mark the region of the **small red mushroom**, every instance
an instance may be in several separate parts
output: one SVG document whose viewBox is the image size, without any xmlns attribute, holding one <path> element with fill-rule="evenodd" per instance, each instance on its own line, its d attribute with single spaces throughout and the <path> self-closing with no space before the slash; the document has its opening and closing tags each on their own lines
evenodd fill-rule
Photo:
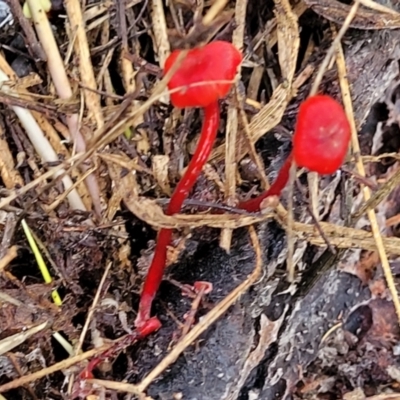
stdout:
<svg viewBox="0 0 400 400">
<path fill-rule="evenodd" d="M 294 160 L 299 167 L 303 167 L 323 175 L 331 174 L 340 168 L 344 161 L 347 151 L 351 135 L 350 125 L 342 106 L 335 100 L 331 97 L 326 95 L 316 95 L 309 98 L 301 104 L 299 111 L 295 133 L 293 137 L 293 146 Z"/>
<path fill-rule="evenodd" d="M 171 103 L 176 107 L 182 108 L 189 107 L 199 107 L 204 108 L 204 120 L 198 145 L 184 175 L 174 191 L 166 211 L 168 216 L 179 212 L 184 201 L 190 192 L 211 152 L 217 134 L 219 123 L 219 109 L 218 100 L 226 96 L 230 89 L 238 67 L 242 60 L 242 55 L 232 44 L 222 41 L 215 41 L 203 47 L 189 50 L 178 69 L 169 81 L 168 86 L 171 92 Z M 158 321 L 157 317 L 150 318 L 152 303 L 161 282 L 166 262 L 167 248 L 171 241 L 172 229 L 161 229 L 159 233 L 154 256 L 147 275 L 142 291 L 138 313 L 135 324 L 139 329 L 150 322 L 155 326 L 154 321 Z M 175 63 L 182 50 L 175 50 L 168 58 L 165 63 L 164 74 L 168 72 Z"/>
<path fill-rule="evenodd" d="M 290 168 L 293 160 L 298 166 L 320 174 L 325 175 L 334 173 L 342 164 L 346 155 L 351 135 L 350 126 L 348 120 L 341 104 L 328 95 L 316 95 L 308 98 L 301 105 L 299 110 L 295 132 L 293 138 L 293 150 L 279 172 L 278 176 L 269 189 L 259 196 L 239 204 L 238 208 L 253 212 L 258 211 L 263 200 L 271 195 L 279 196 L 288 181 Z"/>
<path fill-rule="evenodd" d="M 171 91 L 171 101 L 174 106 L 179 108 L 194 107 L 206 107 L 211 104 L 215 104 L 218 100 L 226 96 L 232 87 L 232 81 L 236 74 L 237 68 L 241 62 L 242 58 L 241 54 L 231 43 L 223 41 L 215 41 L 203 47 L 190 50 L 177 71 L 172 77 L 168 83 L 168 87 Z M 168 58 L 165 64 L 164 75 L 172 68 L 182 51 L 176 49 Z"/>
</svg>

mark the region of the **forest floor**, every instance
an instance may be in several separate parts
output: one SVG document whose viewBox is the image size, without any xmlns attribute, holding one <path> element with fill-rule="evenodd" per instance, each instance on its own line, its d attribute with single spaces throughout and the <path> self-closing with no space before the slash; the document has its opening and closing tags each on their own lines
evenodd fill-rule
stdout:
<svg viewBox="0 0 400 400">
<path fill-rule="evenodd" d="M 0 399 L 146 399 L 151 400 L 400 399 L 400 306 L 397 289 L 400 278 L 400 0 L 382 1 L 292 0 L 215 0 L 211 1 L 113 0 L 26 0 L 0 0 Z M 231 93 L 220 101 L 221 116 L 216 144 L 180 214 L 164 215 L 166 205 L 196 147 L 203 118 L 202 109 L 172 107 L 162 66 L 172 50 L 198 47 L 215 40 L 229 41 L 244 54 Z M 286 188 L 279 201 L 269 203 L 260 213 L 248 213 L 236 208 L 237 203 L 263 191 L 273 181 L 289 153 L 299 106 L 315 88 L 343 103 L 352 131 L 350 151 L 342 168 L 334 174 L 317 177 L 299 169 L 292 193 Z M 130 341 L 141 292 L 160 228 L 173 228 L 173 240 L 168 252 L 168 267 L 151 311 L 163 324 L 158 331 L 134 343 Z M 82 376 L 89 363 L 115 345 L 91 375 Z M 197 292 L 192 284 L 200 280 L 212 285 L 211 293 Z M 294 281 L 288 282 L 287 266 L 294 264 Z"/>
</svg>

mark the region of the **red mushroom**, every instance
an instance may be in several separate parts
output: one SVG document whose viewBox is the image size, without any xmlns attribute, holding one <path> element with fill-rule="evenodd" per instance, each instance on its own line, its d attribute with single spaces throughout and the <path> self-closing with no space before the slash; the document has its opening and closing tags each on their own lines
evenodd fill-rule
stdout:
<svg viewBox="0 0 400 400">
<path fill-rule="evenodd" d="M 333 174 L 342 164 L 346 155 L 351 135 L 350 126 L 342 105 L 328 95 L 316 95 L 308 98 L 301 104 L 298 115 L 296 128 L 293 138 L 293 150 L 279 172 L 278 176 L 269 189 L 259 196 L 239 204 L 239 208 L 252 212 L 258 211 L 263 200 L 271 195 L 279 196 L 281 192 L 287 183 L 289 176 L 289 171 L 293 160 L 300 167 L 304 167 L 311 171 L 321 174 Z"/>
<path fill-rule="evenodd" d="M 334 173 L 342 165 L 346 155 L 351 135 L 350 125 L 341 104 L 329 96 L 325 95 L 316 95 L 307 99 L 300 107 L 296 129 L 293 139 L 293 147 L 294 159 L 297 165 L 319 173 L 325 175 Z"/>
<path fill-rule="evenodd" d="M 226 96 L 230 89 L 238 67 L 242 59 L 241 53 L 230 43 L 222 41 L 215 41 L 203 47 L 189 50 L 186 56 L 177 70 L 168 83 L 168 87 L 171 91 L 171 101 L 174 106 L 179 108 L 192 107 L 199 107 L 204 108 L 204 120 L 198 145 L 184 175 L 174 191 L 166 211 L 168 216 L 179 212 L 184 201 L 187 197 L 210 154 L 217 132 L 219 124 L 219 109 L 218 100 Z M 150 322 L 155 326 L 154 322 L 159 320 L 155 317 L 150 318 L 152 302 L 161 282 L 166 262 L 167 252 L 167 246 L 171 243 L 172 229 L 161 229 L 159 233 L 155 253 L 142 290 L 137 318 L 135 324 L 139 329 Z M 176 50 L 166 60 L 164 72 L 166 74 L 176 61 L 182 50 Z"/>
</svg>

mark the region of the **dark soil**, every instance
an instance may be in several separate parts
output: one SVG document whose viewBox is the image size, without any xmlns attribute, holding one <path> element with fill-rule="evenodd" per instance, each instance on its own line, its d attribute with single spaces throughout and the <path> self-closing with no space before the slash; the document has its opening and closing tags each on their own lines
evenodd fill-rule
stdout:
<svg viewBox="0 0 400 400">
<path fill-rule="evenodd" d="M 83 383 L 77 376 L 85 367 L 84 362 L 5 392 L 1 386 L 67 359 L 69 354 L 51 334 L 58 331 L 72 346 L 77 344 L 107 264 L 113 263 L 101 289 L 100 299 L 81 348 L 85 351 L 125 336 L 135 321 L 141 286 L 154 250 L 155 228 L 131 213 L 117 191 L 106 160 L 98 154 L 122 157 L 123 162 L 135 160 L 139 196 L 158 200 L 162 206 L 168 196 L 154 174 L 154 156 L 169 155 L 167 184 L 174 188 L 187 161 L 201 125 L 201 112 L 190 110 L 180 113 L 158 100 L 143 115 L 142 120 L 131 129 L 132 137 L 121 136 L 98 148 L 96 176 L 100 184 L 103 216 L 96 217 L 94 211 L 73 211 L 65 200 L 52 210 L 48 209 L 63 191 L 61 182 L 47 181 L 21 194 L 0 210 L 0 259 L 5 259 L 11 246 L 17 245 L 17 257 L 0 268 L 0 391 L 6 399 L 69 399 L 68 383 L 75 374 L 74 394 L 87 399 L 134 399 L 134 395 Z M 296 243 L 297 270 L 295 283 L 286 282 L 286 232 L 278 220 L 257 224 L 256 228 L 262 249 L 263 275 L 232 307 L 191 344 L 146 390 L 147 399 L 167 400 L 342 399 L 389 398 L 400 391 L 399 324 L 375 248 L 335 248 L 335 255 L 326 246 L 318 247 L 299 234 Z M 378 17 L 372 20 L 356 20 L 342 40 L 362 156 L 386 156 L 366 163 L 367 178 L 357 177 L 354 160 L 350 158 L 336 176 L 322 177 L 319 183 L 324 222 L 371 231 L 365 214 L 357 223 L 347 217 L 364 203 L 360 188 L 365 181 L 376 190 L 399 170 L 400 128 L 399 89 L 400 31 L 380 28 Z M 193 299 L 184 294 L 181 287 L 199 281 L 211 282 L 213 289 L 201 302 L 194 321 L 199 321 L 255 270 L 255 255 L 247 228 L 235 229 L 229 254 L 219 246 L 220 229 L 205 228 L 176 230 L 174 245 L 179 249 L 158 293 L 152 312 L 162 321 L 162 329 L 107 360 L 94 371 L 95 378 L 117 382 L 139 383 L 169 352 L 177 342 Z M 56 129 L 55 136 L 62 141 L 60 124 L 66 129 L 66 116 L 82 111 L 85 134 L 88 138 L 97 128 L 88 115 L 87 104 L 82 104 L 77 55 L 69 57 L 67 70 L 75 98 L 61 102 L 54 91 L 46 63 L 32 46 L 14 13 L 14 24 L 0 27 L 1 54 L 20 79 L 17 84 L 42 97 L 12 99 L 0 89 L 0 139 L 12 154 L 13 164 L 4 167 L 0 159 L 0 196 L 6 197 L 32 182 L 52 167 L 38 155 L 11 107 L 18 105 L 45 117 Z M 107 26 L 101 24 L 87 33 L 95 75 L 99 76 L 108 56 L 112 57 L 106 69 L 110 87 L 101 86 L 101 110 L 109 129 L 126 116 L 125 99 L 142 104 L 149 99 L 161 73 L 151 18 L 151 0 L 134 2 L 122 15 L 127 18 L 122 24 L 119 9 L 125 1 L 103 2 L 88 1 L 85 7 L 106 6 Z M 274 1 L 248 0 L 243 51 L 249 63 L 243 66 L 240 86 L 246 94 L 255 67 L 264 67 L 254 101 L 242 104 L 249 121 L 268 101 L 283 79 L 276 45 L 270 47 L 265 38 L 259 50 L 254 50 L 257 35 L 267 30 L 274 18 Z M 309 7 L 299 18 L 301 44 L 297 61 L 297 76 L 308 65 L 317 69 L 333 40 L 328 19 L 342 25 L 340 10 L 347 2 L 304 1 Z M 299 103 L 308 96 L 315 73 L 299 89 L 279 124 L 254 144 L 272 181 L 289 152 Z M 208 37 L 232 41 L 233 19 L 226 18 L 204 32 L 186 38 L 175 24 L 179 20 L 186 33 L 193 25 L 194 2 L 183 1 L 164 4 L 171 47 L 194 47 Z M 210 212 L 209 204 L 222 204 L 225 198 L 216 180 L 203 173 L 183 211 L 188 214 Z M 383 236 L 399 237 L 400 196 L 396 186 L 375 207 Z M 251 158 L 237 161 L 241 178 L 237 190 L 238 199 L 261 190 L 260 177 Z M 63 2 L 52 1 L 53 7 L 49 17 L 63 59 L 70 52 Z M 55 281 L 45 284 L 20 223 L 24 218 L 40 243 L 39 247 Z M 296 183 L 294 199 L 296 220 L 311 224 L 306 174 L 302 174 Z M 124 40 L 136 72 L 137 92 L 128 96 L 121 66 Z M 339 99 L 341 92 L 336 68 L 330 68 L 325 74 L 319 90 Z M 7 347 L 7 339 L 47 321 L 46 327 L 15 346 Z M 217 145 L 223 144 L 228 108 L 233 100 L 229 97 L 221 101 L 221 122 Z M 398 255 L 388 253 L 396 285 L 400 276 Z M 60 162 L 69 157 L 74 149 L 70 140 L 58 154 Z M 224 162 L 211 163 L 218 178 L 224 181 Z M 51 292 L 56 287 L 62 299 L 61 308 L 51 302 Z M 400 12 L 400 1 L 394 0 L 385 4 Z M 32 73 L 42 81 L 25 85 Z M 8 178 L 9 170 L 17 172 L 21 180 Z M 132 171 L 122 164 L 121 178 Z M 229 1 L 226 9 L 234 10 L 235 2 Z"/>
</svg>

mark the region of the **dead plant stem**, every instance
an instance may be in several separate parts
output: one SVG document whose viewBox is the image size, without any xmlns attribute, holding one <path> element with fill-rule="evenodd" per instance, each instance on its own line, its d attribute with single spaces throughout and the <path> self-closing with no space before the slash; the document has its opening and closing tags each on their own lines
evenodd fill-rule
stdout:
<svg viewBox="0 0 400 400">
<path fill-rule="evenodd" d="M 236 101 L 229 106 L 227 115 L 226 132 L 226 140 L 225 144 L 226 148 L 225 161 L 225 201 L 228 206 L 234 206 L 236 199 L 236 176 L 237 172 L 236 153 L 236 145 L 238 129 L 238 111 L 236 103 L 240 103 L 242 101 L 237 84 L 234 89 Z M 233 44 L 237 49 L 242 50 L 243 46 L 245 22 L 246 18 L 247 0 L 237 0 L 235 8 L 235 19 L 236 27 L 233 33 Z M 224 229 L 221 231 L 220 242 L 220 247 L 229 252 L 232 238 L 233 231 L 229 229 Z M 237 74 L 237 78 L 240 78 L 241 70 L 240 66 Z"/>
</svg>

